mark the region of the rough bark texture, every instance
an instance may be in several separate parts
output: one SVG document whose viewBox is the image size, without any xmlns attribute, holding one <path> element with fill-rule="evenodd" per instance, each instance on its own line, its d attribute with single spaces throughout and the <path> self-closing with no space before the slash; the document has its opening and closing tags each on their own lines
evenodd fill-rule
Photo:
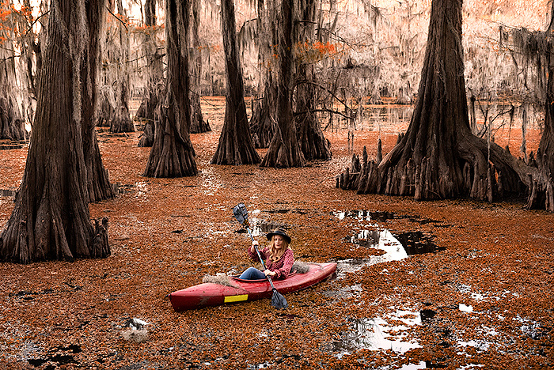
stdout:
<svg viewBox="0 0 554 370">
<path fill-rule="evenodd" d="M 200 0 L 191 0 L 191 12 L 192 20 L 190 23 L 191 27 L 190 31 L 192 48 L 190 48 L 191 53 L 190 54 L 192 62 L 190 65 L 191 86 L 190 87 L 191 115 L 191 133 L 201 133 L 211 131 L 208 121 L 204 121 L 200 101 L 201 92 L 200 91 L 202 72 L 202 49 L 200 45 L 199 29 L 200 25 Z"/>
<path fill-rule="evenodd" d="M 416 200 L 467 197 L 488 201 L 510 195 L 520 196 L 529 180 L 530 169 L 497 145 L 474 136 L 470 130 L 464 76 L 463 55 L 461 39 L 462 25 L 462 0 L 433 0 L 427 47 L 416 106 L 408 129 L 399 142 L 380 164 L 363 160 L 359 173 L 355 170 L 343 175 L 338 185 L 344 188 L 352 188 L 361 193 L 381 193 L 393 195 L 412 195 Z"/>
<path fill-rule="evenodd" d="M 109 123 L 111 133 L 116 133 L 131 132 L 135 131 L 133 120 L 131 118 L 129 108 L 129 81 L 128 58 L 130 45 L 129 40 L 128 30 L 119 20 L 113 23 L 115 27 L 111 30 L 111 42 L 105 44 L 107 49 L 104 53 L 107 57 L 109 62 L 108 69 L 107 83 L 113 98 L 107 101 L 112 105 L 113 115 L 104 119 Z M 122 19 L 122 21 L 126 21 L 127 17 L 126 11 L 121 0 L 117 0 L 117 11 L 115 11 L 115 2 L 110 3 L 110 10 L 112 14 L 117 13 Z"/>
<path fill-rule="evenodd" d="M 15 94 L 12 87 L 17 79 L 14 59 L 14 47 L 9 38 L 13 36 L 6 30 L 0 30 L 0 35 L 3 40 L 0 44 L 0 139 L 7 139 L 16 141 L 25 140 L 25 132 L 23 118 L 16 103 L 13 98 Z"/>
<path fill-rule="evenodd" d="M 144 175 L 148 177 L 173 177 L 192 176 L 197 174 L 197 169 L 194 157 L 194 152 L 190 138 L 190 105 L 188 92 L 189 88 L 188 47 L 188 8 L 187 1 L 167 0 L 166 5 L 166 26 L 167 54 L 168 58 L 166 95 L 164 105 L 160 108 L 161 114 L 160 121 L 156 123 L 154 142 L 150 154 Z"/>
<path fill-rule="evenodd" d="M 256 148 L 268 148 L 275 133 L 276 121 L 275 121 L 277 101 L 277 90 L 273 81 L 272 72 L 267 70 L 261 73 L 266 73 L 265 80 L 265 84 L 263 85 L 261 98 L 253 106 L 253 112 L 250 122 L 250 126 L 254 144 Z"/>
<path fill-rule="evenodd" d="M 232 165 L 253 164 L 258 163 L 262 160 L 255 149 L 252 139 L 246 111 L 246 105 L 244 99 L 244 86 L 236 39 L 236 26 L 233 0 L 223 0 L 221 3 L 221 21 L 223 33 L 223 39 L 225 58 L 225 66 L 227 86 L 226 91 L 226 107 L 224 124 L 217 149 L 211 161 L 212 164 L 227 164 Z"/>
<path fill-rule="evenodd" d="M 17 108 L 13 103 L 12 100 L 9 96 L 0 97 L 0 139 L 7 139 L 16 141 L 25 140 L 25 132 L 23 120 L 20 117 L 16 112 Z"/>
<path fill-rule="evenodd" d="M 113 188 L 109 181 L 108 173 L 103 164 L 97 138 L 95 126 L 95 112 L 98 93 L 96 84 L 99 61 L 100 45 L 101 22 L 105 22 L 104 10 L 96 8 L 104 6 L 103 0 L 95 0 L 85 6 L 87 17 L 88 32 L 89 38 L 83 49 L 82 59 L 75 61 L 82 64 L 80 68 L 80 103 L 79 101 L 81 111 L 80 115 L 82 130 L 83 149 L 87 174 L 88 202 L 96 202 L 115 197 Z M 76 32 L 82 32 L 77 29 Z"/>
<path fill-rule="evenodd" d="M 259 76 L 260 82 L 258 86 L 258 95 L 255 99 L 252 105 L 252 115 L 250 121 L 250 125 L 255 148 L 268 148 L 274 135 L 276 126 L 277 88 L 274 77 L 276 68 L 271 67 L 275 64 L 274 53 L 274 45 L 278 44 L 277 37 L 276 17 L 272 14 L 277 14 L 275 1 L 257 1 L 257 23 L 258 51 L 258 64 L 265 67 L 259 69 Z"/>
<path fill-rule="evenodd" d="M 291 86 L 293 78 L 293 26 L 294 0 L 282 0 L 281 5 L 278 51 L 279 74 L 277 104 L 277 128 L 268 150 L 261 164 L 264 167 L 279 167 L 283 168 L 304 166 L 306 161 L 297 140 L 295 125 L 292 108 L 292 102 Z"/>
<path fill-rule="evenodd" d="M 156 20 L 156 0 L 146 0 L 145 5 L 145 25 L 149 28 L 145 34 L 145 41 L 143 45 L 147 61 L 148 81 L 146 95 L 134 117 L 144 122 L 144 128 L 138 144 L 139 147 L 151 147 L 154 141 L 155 121 L 159 119 L 159 108 L 163 95 L 163 75 L 162 54 L 158 48 L 156 42 L 155 32 Z"/>
<path fill-rule="evenodd" d="M 95 153 L 89 151 L 97 146 L 97 142 L 91 134 L 93 105 L 96 98 L 94 87 L 96 68 L 96 42 L 103 8 L 102 1 L 52 0 L 44 63 L 39 84 L 36 118 L 28 153 L 26 166 L 12 215 L 0 237 L 0 259 L 23 263 L 48 259 L 71 260 L 77 257 L 104 257 L 110 254 L 107 233 L 107 220 L 91 225 L 88 206 L 90 195 L 88 182 L 93 181 L 87 167 Z M 90 119 L 84 119 L 89 113 Z"/>
<path fill-rule="evenodd" d="M 114 114 L 114 109 L 112 105 L 109 101 L 109 97 L 107 95 L 110 91 L 104 90 L 99 95 L 99 101 L 97 114 L 97 118 L 96 127 L 110 127 L 110 123 Z"/>
<path fill-rule="evenodd" d="M 315 80 L 313 64 L 299 63 L 297 68 L 296 108 L 296 117 L 295 115 L 298 142 L 300 143 L 302 151 L 306 160 L 327 160 L 331 159 L 331 153 L 329 141 L 325 139 L 321 126 L 316 116 L 315 112 L 318 96 L 313 84 Z M 304 0 L 299 2 L 302 11 L 301 18 L 302 22 L 299 26 L 300 32 L 298 32 L 298 44 L 307 43 L 311 44 L 314 40 L 315 34 L 314 25 L 316 21 L 316 16 L 317 0 Z"/>
<path fill-rule="evenodd" d="M 332 155 L 329 141 L 325 138 L 319 122 L 315 114 L 316 96 L 317 96 L 312 84 L 302 82 L 312 81 L 312 65 L 301 65 L 298 69 L 298 77 L 301 81 L 297 88 L 296 111 L 295 122 L 296 120 L 297 139 L 300 144 L 302 152 L 306 160 L 327 160 L 331 159 Z"/>
</svg>

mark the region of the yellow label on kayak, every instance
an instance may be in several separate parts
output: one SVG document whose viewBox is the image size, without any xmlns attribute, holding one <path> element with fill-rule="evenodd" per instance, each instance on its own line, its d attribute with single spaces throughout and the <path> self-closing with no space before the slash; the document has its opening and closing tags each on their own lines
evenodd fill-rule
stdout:
<svg viewBox="0 0 554 370">
<path fill-rule="evenodd" d="M 243 295 L 225 296 L 224 301 L 224 303 L 229 303 L 236 302 L 247 301 L 248 299 L 248 294 L 245 294 Z"/>
</svg>

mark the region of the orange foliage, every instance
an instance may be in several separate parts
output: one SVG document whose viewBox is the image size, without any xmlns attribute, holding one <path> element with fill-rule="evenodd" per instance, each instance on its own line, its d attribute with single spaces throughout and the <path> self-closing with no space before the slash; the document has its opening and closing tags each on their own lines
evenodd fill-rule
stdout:
<svg viewBox="0 0 554 370">
<path fill-rule="evenodd" d="M 328 57 L 332 57 L 338 54 L 338 49 L 337 45 L 329 42 L 324 43 L 320 41 L 316 41 L 312 43 L 307 41 L 296 44 L 296 49 L 297 57 L 304 61 L 311 62 L 315 62 L 324 58 Z"/>
<path fill-rule="evenodd" d="M 11 37 L 20 37 L 21 33 L 18 26 L 15 24 L 23 18 L 27 23 L 31 24 L 33 21 L 32 11 L 30 7 L 21 6 L 18 10 L 14 5 L 12 5 L 7 1 L 3 1 L 5 2 L 0 3 L 0 31 L 3 34 L 0 38 L 0 44 L 7 40 Z"/>
</svg>

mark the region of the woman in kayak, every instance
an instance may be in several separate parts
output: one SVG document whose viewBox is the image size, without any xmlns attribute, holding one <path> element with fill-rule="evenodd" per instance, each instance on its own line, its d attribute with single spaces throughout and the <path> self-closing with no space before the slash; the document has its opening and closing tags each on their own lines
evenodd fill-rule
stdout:
<svg viewBox="0 0 554 370">
<path fill-rule="evenodd" d="M 267 234 L 267 238 L 271 243 L 261 250 L 259 250 L 261 258 L 265 261 L 265 272 L 253 267 L 250 267 L 240 275 L 241 279 L 253 280 L 258 279 L 265 279 L 267 275 L 273 279 L 284 279 L 289 276 L 292 267 L 294 262 L 294 253 L 289 247 L 291 239 L 281 227 Z M 248 250 L 249 256 L 255 261 L 259 261 L 255 248 L 259 245 L 257 241 L 253 241 L 251 246 Z"/>
</svg>

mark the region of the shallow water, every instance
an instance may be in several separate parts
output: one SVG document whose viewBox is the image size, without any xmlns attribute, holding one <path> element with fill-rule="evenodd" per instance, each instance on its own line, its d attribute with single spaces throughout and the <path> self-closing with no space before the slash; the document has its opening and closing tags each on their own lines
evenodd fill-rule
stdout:
<svg viewBox="0 0 554 370">
<path fill-rule="evenodd" d="M 410 232 L 399 234 L 403 243 L 387 229 L 381 228 L 373 222 L 378 221 L 383 222 L 390 219 L 411 216 L 398 216 L 390 212 L 377 212 L 362 210 L 341 212 L 331 212 L 338 220 L 352 219 L 354 223 L 348 226 L 354 228 L 349 242 L 359 247 L 381 250 L 383 254 L 362 259 L 344 259 L 337 261 L 337 278 L 341 279 L 350 274 L 377 264 L 402 260 L 414 254 L 433 252 L 440 250 L 432 241 L 431 237 L 424 238 L 421 232 Z M 349 320 L 350 329 L 341 334 L 341 339 L 331 342 L 327 349 L 339 358 L 358 350 L 391 350 L 398 353 L 404 353 L 412 349 L 422 348 L 416 341 L 406 339 L 413 325 L 421 325 L 422 317 L 420 313 L 398 309 L 395 313 L 389 317 L 362 318 Z M 336 298 L 356 297 L 363 289 L 361 285 L 355 285 L 342 288 L 338 291 L 326 293 Z M 427 368 L 427 363 L 422 363 L 406 365 L 402 368 L 407 370 Z M 402 325 L 389 326 L 388 321 L 402 322 Z M 468 306 L 460 307 L 460 309 L 470 310 Z"/>
<path fill-rule="evenodd" d="M 384 319 L 379 317 L 350 320 L 350 330 L 342 333 L 341 340 L 332 342 L 331 349 L 335 354 L 336 357 L 340 358 L 357 350 L 365 349 L 368 350 L 390 350 L 402 354 L 412 349 L 422 348 L 417 342 L 407 339 L 408 333 L 411 327 L 415 325 L 421 325 L 421 319 L 419 313 L 401 310 L 397 310 L 391 317 Z M 393 321 L 400 322 L 403 324 L 395 325 L 389 325 L 387 321 Z"/>
</svg>

